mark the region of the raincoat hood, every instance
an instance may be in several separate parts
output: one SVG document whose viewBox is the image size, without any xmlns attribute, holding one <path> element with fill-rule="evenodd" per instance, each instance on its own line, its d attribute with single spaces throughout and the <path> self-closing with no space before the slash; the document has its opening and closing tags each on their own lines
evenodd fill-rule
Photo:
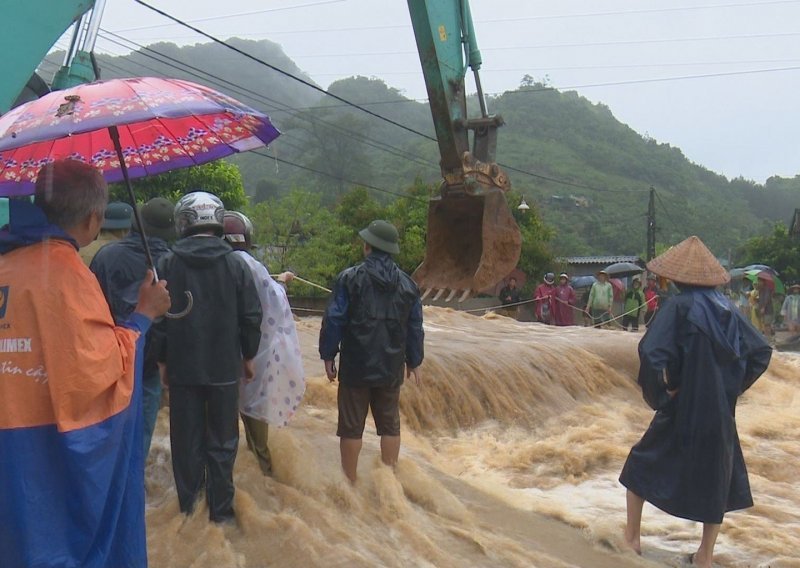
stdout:
<svg viewBox="0 0 800 568">
<path fill-rule="evenodd" d="M 378 289 L 383 290 L 393 290 L 397 288 L 400 276 L 400 272 L 389 253 L 377 250 L 373 250 L 367 257 L 364 262 L 364 268 L 371 279 Z"/>
<path fill-rule="evenodd" d="M 712 288 L 683 286 L 681 293 L 692 296 L 693 302 L 687 316 L 688 320 L 701 330 L 712 342 L 717 350 L 728 354 L 733 359 L 738 359 L 741 355 L 740 329 L 735 317 L 733 317 L 733 308 L 728 299 L 719 292 Z"/>
<path fill-rule="evenodd" d="M 221 257 L 225 256 L 233 250 L 231 246 L 220 238 L 216 236 L 195 235 L 189 237 L 183 238 L 175 242 L 172 248 L 173 253 L 182 259 L 191 267 L 198 268 L 209 266 Z"/>
<path fill-rule="evenodd" d="M 60 239 L 68 242 L 78 249 L 77 242 L 59 226 L 49 223 L 43 211 L 38 207 L 26 200 L 11 199 L 9 203 L 9 224 L 0 229 L 0 254 L 5 254 L 18 248 L 38 243 L 48 239 Z"/>
</svg>

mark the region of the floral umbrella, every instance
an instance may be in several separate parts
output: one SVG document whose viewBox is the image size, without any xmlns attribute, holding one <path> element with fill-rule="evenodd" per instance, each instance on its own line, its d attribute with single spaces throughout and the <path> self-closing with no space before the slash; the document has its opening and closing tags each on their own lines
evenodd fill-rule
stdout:
<svg viewBox="0 0 800 568">
<path fill-rule="evenodd" d="M 130 179 L 163 173 L 171 170 L 205 163 L 236 153 L 267 145 L 280 135 L 267 116 L 215 90 L 190 82 L 176 79 L 141 77 L 96 82 L 54 92 L 16 108 L 0 117 L 0 197 L 31 195 L 39 171 L 45 164 L 64 158 L 89 163 L 101 171 L 108 182 L 125 180 L 137 225 L 143 228 Z M 148 263 L 156 275 L 146 235 L 140 231 Z M 184 316 L 192 307 L 191 293 L 187 291 L 187 308 L 179 314 L 166 314 L 172 317 Z"/>
<path fill-rule="evenodd" d="M 43 165 L 61 158 L 75 159 L 96 166 L 109 182 L 121 181 L 125 177 L 121 164 L 120 153 L 131 178 L 154 175 L 175 169 L 206 163 L 235 153 L 267 145 L 280 134 L 265 115 L 217 91 L 191 82 L 174 79 L 144 77 L 101 81 L 55 92 L 16 108 L 0 117 L 0 196 L 26 195 L 31 193 L 38 171 Z M 109 127 L 117 127 L 121 153 L 115 147 Z"/>
</svg>

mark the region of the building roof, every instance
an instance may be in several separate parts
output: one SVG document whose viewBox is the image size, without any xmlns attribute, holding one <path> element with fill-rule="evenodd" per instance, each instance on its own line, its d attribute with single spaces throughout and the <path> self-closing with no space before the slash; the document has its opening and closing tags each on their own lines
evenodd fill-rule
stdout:
<svg viewBox="0 0 800 568">
<path fill-rule="evenodd" d="M 640 257 L 627 255 L 610 255 L 608 256 L 587 256 L 565 257 L 558 258 L 556 261 L 572 265 L 606 264 L 611 264 L 619 262 L 628 262 L 640 264 L 642 261 Z"/>
</svg>

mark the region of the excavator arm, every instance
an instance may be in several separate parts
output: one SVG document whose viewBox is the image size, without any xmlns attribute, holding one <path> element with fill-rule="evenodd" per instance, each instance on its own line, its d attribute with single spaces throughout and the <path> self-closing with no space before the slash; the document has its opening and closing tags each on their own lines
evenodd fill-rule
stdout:
<svg viewBox="0 0 800 568">
<path fill-rule="evenodd" d="M 434 300 L 449 291 L 448 301 L 459 294 L 461 300 L 491 287 L 506 276 L 517 266 L 521 248 L 521 235 L 508 207 L 505 194 L 511 186 L 507 175 L 495 162 L 497 130 L 503 123 L 502 117 L 488 114 L 478 72 L 482 63 L 475 36 L 468 0 L 407 0 L 427 90 L 441 158 L 442 182 L 439 195 L 429 203 L 426 257 L 413 276 L 423 291 L 423 297 L 435 291 Z M 465 78 L 468 67 L 473 71 L 481 110 L 481 117 L 468 118 Z"/>
</svg>

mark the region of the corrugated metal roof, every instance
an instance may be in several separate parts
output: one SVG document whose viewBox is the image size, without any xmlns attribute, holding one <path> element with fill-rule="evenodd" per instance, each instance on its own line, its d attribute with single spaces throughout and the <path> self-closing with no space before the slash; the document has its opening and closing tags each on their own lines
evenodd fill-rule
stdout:
<svg viewBox="0 0 800 568">
<path fill-rule="evenodd" d="M 635 256 L 615 255 L 617 256 L 609 255 L 611 256 L 590 256 L 562 257 L 557 259 L 556 261 L 572 265 L 591 264 L 611 264 L 621 262 L 642 263 L 641 257 Z"/>
</svg>

